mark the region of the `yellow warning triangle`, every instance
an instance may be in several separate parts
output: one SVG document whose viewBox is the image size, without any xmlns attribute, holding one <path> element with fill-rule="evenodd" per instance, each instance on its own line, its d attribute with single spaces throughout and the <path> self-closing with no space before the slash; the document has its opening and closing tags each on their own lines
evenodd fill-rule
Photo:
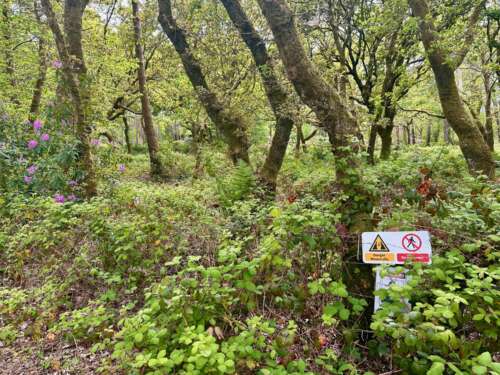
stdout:
<svg viewBox="0 0 500 375">
<path fill-rule="evenodd" d="M 388 252 L 389 250 L 387 246 L 383 240 L 380 235 L 377 235 L 369 251 L 373 251 Z"/>
</svg>

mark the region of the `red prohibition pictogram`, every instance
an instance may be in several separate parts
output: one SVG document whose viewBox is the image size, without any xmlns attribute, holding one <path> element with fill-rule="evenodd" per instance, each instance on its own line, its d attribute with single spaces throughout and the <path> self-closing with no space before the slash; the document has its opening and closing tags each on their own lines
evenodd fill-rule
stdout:
<svg viewBox="0 0 500 375">
<path fill-rule="evenodd" d="M 418 251 L 421 247 L 422 246 L 422 242 L 421 238 L 417 235 L 413 233 L 410 233 L 403 236 L 402 241 L 402 245 L 404 249 L 410 252 L 414 252 Z"/>
</svg>

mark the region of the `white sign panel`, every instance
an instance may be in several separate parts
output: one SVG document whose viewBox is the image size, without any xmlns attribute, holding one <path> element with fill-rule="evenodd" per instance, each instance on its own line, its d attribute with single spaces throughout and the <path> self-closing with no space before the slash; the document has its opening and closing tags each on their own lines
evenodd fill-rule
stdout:
<svg viewBox="0 0 500 375">
<path fill-rule="evenodd" d="M 432 252 L 429 231 L 415 231 L 413 232 L 366 232 L 362 233 L 362 244 L 363 262 L 371 264 L 403 264 L 408 261 L 413 262 L 418 262 L 430 264 Z"/>
<path fill-rule="evenodd" d="M 394 268 L 389 268 L 384 272 L 384 276 L 381 276 L 381 272 L 380 267 L 377 267 L 376 272 L 376 279 L 375 290 L 384 289 L 389 289 L 391 285 L 396 285 L 403 286 L 407 284 L 409 280 L 406 269 L 400 272 L 395 272 Z M 375 312 L 379 309 L 384 302 L 388 302 L 387 299 L 383 300 L 378 296 L 375 296 L 374 307 Z M 411 308 L 409 303 L 405 298 L 400 300 L 405 303 L 409 312 Z"/>
</svg>

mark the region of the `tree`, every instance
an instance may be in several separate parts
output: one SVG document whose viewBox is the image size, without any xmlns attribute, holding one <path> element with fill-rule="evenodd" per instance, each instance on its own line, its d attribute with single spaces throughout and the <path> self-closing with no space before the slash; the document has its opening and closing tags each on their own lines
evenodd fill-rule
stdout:
<svg viewBox="0 0 500 375">
<path fill-rule="evenodd" d="M 38 75 L 36 80 L 29 111 L 30 113 L 30 120 L 33 121 L 38 113 L 44 84 L 46 79 L 47 67 L 47 48 L 45 38 L 40 30 L 38 37 L 38 58 L 39 62 Z M 42 24 L 37 0 L 34 0 L 34 11 L 37 22 L 40 27 Z"/>
<path fill-rule="evenodd" d="M 271 190 L 275 190 L 277 177 L 285 156 L 292 128 L 294 123 L 291 105 L 285 88 L 279 81 L 274 68 L 272 60 L 269 55 L 265 43 L 252 24 L 238 0 L 221 0 L 221 1 L 233 23 L 238 30 L 241 37 L 251 52 L 256 65 L 259 71 L 267 98 L 269 103 L 272 108 L 276 121 L 275 132 L 265 162 L 259 174 L 264 182 Z"/>
<path fill-rule="evenodd" d="M 97 194 L 97 185 L 95 171 L 93 165 L 89 138 L 91 133 L 90 118 L 90 102 L 89 79 L 83 53 L 82 38 L 82 20 L 84 11 L 88 3 L 88 0 L 65 0 L 63 18 L 64 34 L 59 25 L 54 11 L 49 0 L 41 0 L 42 7 L 53 35 L 61 63 L 67 89 L 71 98 L 76 125 L 76 132 L 79 143 L 78 149 L 80 166 L 84 174 L 83 179 L 83 185 L 86 197 L 89 198 Z"/>
<path fill-rule="evenodd" d="M 414 15 L 418 18 L 422 41 L 428 57 L 435 79 L 443 112 L 449 124 L 458 136 L 460 147 L 468 165 L 470 172 L 474 174 L 483 173 L 493 179 L 495 172 L 495 165 L 490 151 L 479 129 L 475 124 L 469 112 L 466 110 L 455 80 L 455 69 L 463 62 L 474 36 L 474 29 L 485 1 L 481 1 L 474 6 L 467 22 L 467 28 L 462 38 L 463 47 L 452 55 L 451 61 L 445 48 L 434 23 L 433 18 L 426 0 L 408 0 Z"/>
<path fill-rule="evenodd" d="M 144 54 L 141 42 L 142 37 L 141 24 L 139 16 L 139 6 L 137 0 L 132 0 L 132 8 L 134 28 L 134 33 L 135 49 L 138 66 L 137 69 L 137 73 L 141 102 L 142 114 L 144 126 L 144 131 L 148 147 L 150 161 L 151 173 L 152 177 L 160 178 L 165 177 L 166 172 L 161 162 L 159 154 L 159 145 L 155 131 L 146 84 L 145 63 Z M 124 116 L 124 124 L 127 132 L 128 124 Z"/>
<path fill-rule="evenodd" d="M 347 104 L 341 97 L 337 91 L 323 79 L 318 71 L 306 54 L 295 25 L 292 13 L 284 0 L 259 0 L 259 5 L 271 29 L 288 77 L 302 101 L 312 109 L 316 115 L 320 126 L 325 130 L 328 136 L 336 162 L 336 169 L 337 181 L 341 186 L 353 182 L 350 178 L 358 175 L 356 157 L 357 145 L 354 140 L 358 127 L 356 120 L 349 111 Z"/>
<path fill-rule="evenodd" d="M 172 14 L 171 0 L 158 0 L 159 8 L 159 15 L 158 19 L 164 31 L 174 46 L 182 62 L 185 71 L 200 101 L 204 107 L 208 115 L 220 133 L 225 142 L 227 143 L 231 160 L 236 164 L 239 161 L 250 163 L 248 152 L 249 144 L 246 133 L 246 127 L 244 119 L 239 115 L 225 106 L 213 91 L 209 88 L 200 64 L 194 55 L 187 40 L 185 31 L 177 25 L 177 23 Z"/>
<path fill-rule="evenodd" d="M 394 127 L 394 119 L 397 113 L 397 104 L 408 92 L 410 87 L 416 83 L 423 72 L 422 59 L 416 58 L 419 52 L 415 47 L 417 40 L 414 33 L 407 27 L 408 17 L 406 8 L 398 1 L 348 0 L 318 0 L 317 13 L 306 21 L 306 28 L 315 31 L 308 38 L 318 40 L 320 54 L 330 67 L 340 65 L 343 72 L 352 78 L 360 95 L 352 98 L 367 109 L 370 124 L 367 150 L 369 163 L 373 163 L 377 134 L 382 140 L 381 158 L 386 159 L 390 156 L 392 141 L 392 131 Z"/>
</svg>

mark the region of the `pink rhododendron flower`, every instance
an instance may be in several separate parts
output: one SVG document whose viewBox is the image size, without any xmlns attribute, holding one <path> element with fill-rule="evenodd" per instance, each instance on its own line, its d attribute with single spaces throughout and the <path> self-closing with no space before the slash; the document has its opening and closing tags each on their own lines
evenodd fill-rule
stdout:
<svg viewBox="0 0 500 375">
<path fill-rule="evenodd" d="M 67 200 L 70 201 L 75 201 L 77 199 L 75 195 L 73 194 L 71 194 L 67 196 Z"/>
<path fill-rule="evenodd" d="M 45 142 L 49 140 L 50 138 L 48 134 L 47 133 L 43 133 L 45 134 L 42 134 L 40 138 L 42 140 L 40 141 L 45 141 Z"/>
<path fill-rule="evenodd" d="M 65 202 L 65 198 L 64 195 L 60 194 L 55 194 L 54 197 L 54 201 L 57 203 L 63 203 Z"/>
<path fill-rule="evenodd" d="M 36 119 L 33 123 L 33 127 L 35 131 L 37 131 L 41 129 L 42 127 L 42 122 L 38 119 Z"/>
<path fill-rule="evenodd" d="M 93 139 L 92 138 L 91 143 L 93 146 L 98 146 L 100 144 L 100 140 L 98 139 Z"/>
<path fill-rule="evenodd" d="M 28 143 L 28 149 L 32 150 L 33 149 L 37 147 L 38 143 L 36 140 L 30 140 Z"/>
<path fill-rule="evenodd" d="M 24 176 L 24 182 L 27 184 L 31 183 L 33 177 L 31 176 Z"/>
<path fill-rule="evenodd" d="M 52 66 L 56 69 L 60 69 L 62 66 L 62 62 L 60 60 L 56 60 L 52 62 Z"/>
<path fill-rule="evenodd" d="M 27 167 L 27 171 L 29 175 L 33 175 L 37 170 L 39 168 L 35 165 L 31 165 L 28 169 Z"/>
<path fill-rule="evenodd" d="M 119 169 L 120 172 L 124 172 L 125 170 L 125 166 L 124 164 L 120 164 L 118 169 Z"/>
</svg>

